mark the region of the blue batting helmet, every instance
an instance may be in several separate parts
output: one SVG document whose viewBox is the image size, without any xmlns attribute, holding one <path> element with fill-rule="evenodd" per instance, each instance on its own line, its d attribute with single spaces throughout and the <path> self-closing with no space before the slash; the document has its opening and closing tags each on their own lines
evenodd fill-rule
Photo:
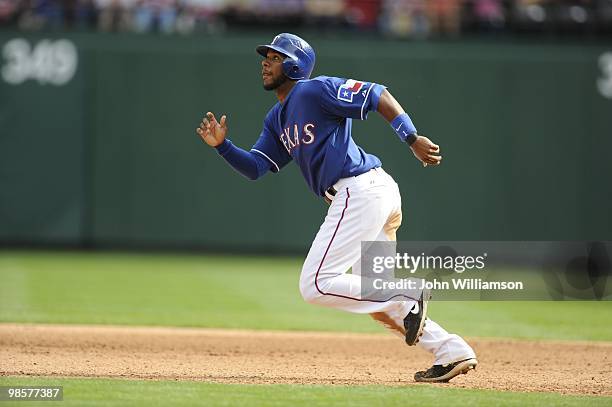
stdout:
<svg viewBox="0 0 612 407">
<path fill-rule="evenodd" d="M 309 78 L 313 70 L 315 63 L 315 53 L 312 47 L 306 41 L 295 35 L 287 33 L 283 33 L 276 36 L 270 45 L 259 45 L 256 50 L 259 54 L 265 57 L 270 49 L 280 53 L 287 57 L 283 62 L 283 71 L 288 78 L 294 80 L 305 79 Z"/>
</svg>

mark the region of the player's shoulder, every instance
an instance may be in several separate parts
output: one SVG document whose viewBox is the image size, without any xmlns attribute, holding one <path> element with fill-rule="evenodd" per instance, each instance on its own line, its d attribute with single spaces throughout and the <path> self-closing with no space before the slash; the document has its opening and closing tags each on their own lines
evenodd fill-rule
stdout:
<svg viewBox="0 0 612 407">
<path fill-rule="evenodd" d="M 321 82 L 316 78 L 300 80 L 296 83 L 293 93 L 297 93 L 301 95 L 310 94 L 314 94 L 320 91 L 321 87 Z"/>
<path fill-rule="evenodd" d="M 324 87 L 335 87 L 346 82 L 346 79 L 344 78 L 335 77 L 331 76 L 318 76 L 310 80 L 312 82 L 316 84 L 321 88 Z"/>
<path fill-rule="evenodd" d="M 311 80 L 316 83 L 317 83 L 322 92 L 330 97 L 335 95 L 347 86 L 352 87 L 354 82 L 355 83 L 359 82 L 351 79 L 329 76 L 319 76 Z"/>
<path fill-rule="evenodd" d="M 326 91 L 337 88 L 338 85 L 343 83 L 346 81 L 345 79 L 327 76 L 318 76 L 311 79 L 301 80 L 296 83 L 295 89 L 294 93 L 299 94 L 301 98 L 309 96 L 315 97 Z"/>
</svg>

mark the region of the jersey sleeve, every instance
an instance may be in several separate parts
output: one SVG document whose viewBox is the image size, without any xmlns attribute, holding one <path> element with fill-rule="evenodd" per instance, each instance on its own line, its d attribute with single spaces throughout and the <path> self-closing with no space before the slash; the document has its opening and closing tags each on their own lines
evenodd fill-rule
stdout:
<svg viewBox="0 0 612 407">
<path fill-rule="evenodd" d="M 321 103 L 323 108 L 329 113 L 337 116 L 356 119 L 365 120 L 369 111 L 373 111 L 377 109 L 380 96 L 386 87 L 376 83 L 347 79 L 329 77 L 322 81 Z"/>
<path fill-rule="evenodd" d="M 292 160 L 292 158 L 280 141 L 279 137 L 275 135 L 274 128 L 272 124 L 274 108 L 272 109 L 265 118 L 262 131 L 258 139 L 251 149 L 250 151 L 263 157 L 271 163 L 271 171 L 275 173 L 279 171 Z"/>
</svg>

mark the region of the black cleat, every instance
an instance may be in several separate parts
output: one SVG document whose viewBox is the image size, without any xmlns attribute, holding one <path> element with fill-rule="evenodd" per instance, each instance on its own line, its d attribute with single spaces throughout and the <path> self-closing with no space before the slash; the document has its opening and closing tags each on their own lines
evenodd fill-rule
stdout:
<svg viewBox="0 0 612 407">
<path fill-rule="evenodd" d="M 405 338 L 406 343 L 410 346 L 416 345 L 423 333 L 423 329 L 425 325 L 427 310 L 427 303 L 431 297 L 430 290 L 424 289 L 417 303 L 418 308 L 417 312 L 411 312 L 404 318 Z"/>
<path fill-rule="evenodd" d="M 475 358 L 471 358 L 444 365 L 434 365 L 425 371 L 416 372 L 414 376 L 415 381 L 420 382 L 438 382 L 445 383 L 460 374 L 467 374 L 469 370 L 475 369 L 478 363 Z"/>
</svg>

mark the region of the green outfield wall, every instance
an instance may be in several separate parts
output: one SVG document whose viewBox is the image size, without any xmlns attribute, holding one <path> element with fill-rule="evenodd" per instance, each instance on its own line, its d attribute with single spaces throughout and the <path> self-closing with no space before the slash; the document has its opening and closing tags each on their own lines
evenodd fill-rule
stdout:
<svg viewBox="0 0 612 407">
<path fill-rule="evenodd" d="M 241 178 L 195 135 L 195 128 L 206 110 L 227 114 L 231 139 L 240 146 L 249 148 L 258 136 L 265 113 L 276 102 L 273 94 L 262 91 L 259 60 L 253 46 L 269 40 L 273 33 L 192 38 L 101 34 L 29 34 L 4 32 L 0 34 L 1 63 L 0 92 L 0 241 L 4 243 L 64 243 L 73 245 L 198 247 L 237 250 L 306 250 L 318 228 L 328 207 L 310 193 L 294 164 L 254 182 Z M 355 140 L 381 158 L 386 170 L 395 177 L 403 193 L 404 222 L 398 237 L 407 240 L 612 240 L 612 46 L 593 44 L 566 45 L 505 42 L 457 42 L 443 43 L 334 39 L 308 36 L 318 53 L 315 73 L 375 81 L 386 85 L 412 115 L 419 129 L 442 146 L 443 166 L 423 169 L 378 114 L 353 125 Z"/>
</svg>

